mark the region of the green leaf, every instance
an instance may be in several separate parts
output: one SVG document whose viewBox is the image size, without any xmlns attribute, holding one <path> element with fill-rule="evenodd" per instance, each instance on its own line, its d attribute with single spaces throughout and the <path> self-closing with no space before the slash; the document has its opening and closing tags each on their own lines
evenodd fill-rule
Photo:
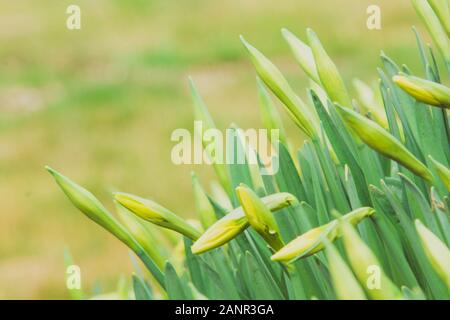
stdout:
<svg viewBox="0 0 450 320">
<path fill-rule="evenodd" d="M 165 268 L 165 283 L 166 289 L 169 299 L 174 300 L 183 300 L 192 299 L 189 288 L 186 283 L 183 282 L 178 276 L 174 268 L 170 262 L 167 262 Z"/>
<path fill-rule="evenodd" d="M 132 278 L 133 288 L 136 300 L 152 300 L 153 296 L 151 288 L 143 279 L 138 276 L 134 274 L 133 273 Z"/>
<path fill-rule="evenodd" d="M 415 259 L 413 264 L 417 267 L 416 271 L 418 280 L 420 285 L 425 292 L 437 299 L 446 299 L 448 296 L 448 291 L 443 283 L 439 279 L 435 272 L 428 261 L 422 248 L 413 222 L 407 214 L 398 198 L 394 194 L 390 188 L 384 183 L 381 184 L 388 199 L 395 211 L 399 219 L 400 224 L 404 233 L 404 237 L 402 239 L 403 243 L 409 252 L 409 259 Z"/>
</svg>

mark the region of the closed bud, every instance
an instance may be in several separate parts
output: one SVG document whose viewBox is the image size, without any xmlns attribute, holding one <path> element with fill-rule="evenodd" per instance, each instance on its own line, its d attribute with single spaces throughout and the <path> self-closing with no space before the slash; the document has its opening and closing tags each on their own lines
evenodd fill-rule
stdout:
<svg viewBox="0 0 450 320">
<path fill-rule="evenodd" d="M 192 245 L 191 249 L 193 254 L 200 254 L 218 247 L 226 243 L 231 240 L 247 228 L 248 224 L 248 220 L 243 213 L 242 208 L 239 208 L 239 210 L 234 210 L 221 219 L 215 223 Z"/>
<path fill-rule="evenodd" d="M 312 29 L 307 30 L 308 39 L 314 58 L 318 74 L 323 87 L 332 101 L 335 101 L 345 106 L 351 107 L 351 100 L 345 85 L 336 66 L 326 52 L 317 36 Z"/>
<path fill-rule="evenodd" d="M 58 172 L 49 167 L 45 168 L 51 173 L 57 183 L 72 203 L 89 218 L 97 223 L 106 229 L 128 245 L 133 247 L 134 243 L 128 233 L 92 193 L 72 181 Z"/>
<path fill-rule="evenodd" d="M 390 279 L 386 275 L 382 269 L 378 259 L 360 237 L 352 225 L 346 221 L 342 221 L 340 227 L 343 238 L 344 246 L 349 262 L 357 278 L 362 286 L 364 286 L 365 290 L 372 299 L 381 300 L 386 300 L 401 299 L 402 296 L 400 291 Z"/>
<path fill-rule="evenodd" d="M 417 77 L 403 74 L 392 77 L 393 81 L 403 90 L 414 98 L 419 101 L 427 104 L 444 108 L 450 109 L 450 89 L 444 85 Z"/>
<path fill-rule="evenodd" d="M 415 222 L 416 229 L 419 235 L 422 245 L 427 256 L 432 266 L 441 278 L 446 284 L 449 289 L 450 287 L 450 251 L 448 247 L 433 233 L 427 228 L 417 219 Z"/>
<path fill-rule="evenodd" d="M 341 115 L 344 121 L 356 134 L 361 140 L 371 148 L 387 157 L 392 159 L 404 166 L 417 175 L 420 176 L 429 182 L 432 182 L 433 178 L 430 172 L 425 165 L 418 160 L 404 145 L 388 132 L 375 122 L 367 118 L 352 110 L 336 105 L 337 110 Z"/>
<path fill-rule="evenodd" d="M 75 206 L 89 218 L 108 229 L 113 228 L 115 221 L 113 217 L 94 195 L 90 192 L 72 181 L 55 170 L 47 166 L 46 169 L 53 177 L 62 190 Z"/>
<path fill-rule="evenodd" d="M 130 248 L 139 256 L 158 282 L 160 284 L 164 287 L 164 277 L 160 269 L 133 236 L 115 219 L 92 193 L 78 185 L 58 172 L 47 166 L 46 168 L 52 175 L 59 186 L 73 204 L 89 218 L 107 230 Z"/>
<path fill-rule="evenodd" d="M 126 193 L 115 193 L 114 197 L 117 202 L 124 207 L 141 218 L 154 224 L 165 228 L 170 229 L 182 234 L 191 239 L 195 240 L 200 236 L 200 232 L 181 218 L 166 208 L 150 200 Z"/>
<path fill-rule="evenodd" d="M 319 227 L 314 228 L 301 235 L 287 244 L 272 256 L 271 259 L 275 261 L 284 261 L 289 262 L 301 258 L 307 257 L 320 251 L 325 247 L 325 242 L 333 242 L 336 238 L 340 236 L 340 233 L 338 220 L 335 219 L 328 223 Z M 354 225 L 358 224 L 363 219 L 373 214 L 374 210 L 369 207 L 362 207 L 351 212 L 339 218 Z"/>
<path fill-rule="evenodd" d="M 274 261 L 283 261 L 288 262 L 300 258 L 306 257 L 324 249 L 324 241 L 327 239 L 332 242 L 337 237 L 338 225 L 337 221 L 333 221 L 327 224 L 310 230 L 293 240 L 274 254 L 270 259 Z"/>
<path fill-rule="evenodd" d="M 354 275 L 352 271 L 344 260 L 339 253 L 332 244 L 328 243 L 326 246 L 326 254 L 328 263 L 328 267 L 333 285 L 334 290 L 338 299 L 341 300 L 367 300 L 364 292 Z"/>
<path fill-rule="evenodd" d="M 250 225 L 242 207 L 238 207 L 216 222 L 209 228 L 205 232 L 191 247 L 193 254 L 199 254 L 221 246 L 230 241 L 245 230 Z M 298 203 L 295 197 L 288 193 L 277 193 L 261 198 L 261 200 L 268 209 L 272 211 L 277 211 L 290 205 Z"/>
<path fill-rule="evenodd" d="M 267 86 L 283 103 L 286 107 L 289 114 L 297 126 L 309 137 L 317 137 L 317 123 L 314 122 L 315 116 L 309 108 L 295 93 L 277 67 L 260 52 L 241 37 L 241 41 L 245 46 L 250 55 L 251 59 L 260 78 Z"/>
<path fill-rule="evenodd" d="M 279 228 L 271 211 L 262 201 L 255 192 L 254 192 L 246 186 L 241 184 L 236 190 L 238 197 L 240 203 L 251 227 L 256 230 L 275 251 L 279 250 L 284 244 L 281 238 Z"/>
</svg>

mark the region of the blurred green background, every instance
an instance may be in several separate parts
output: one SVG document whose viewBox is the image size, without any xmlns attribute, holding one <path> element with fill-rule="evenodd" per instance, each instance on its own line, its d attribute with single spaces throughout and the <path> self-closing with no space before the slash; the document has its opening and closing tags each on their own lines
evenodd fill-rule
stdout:
<svg viewBox="0 0 450 320">
<path fill-rule="evenodd" d="M 75 210 L 42 167 L 49 164 L 92 191 L 111 209 L 110 191 L 118 189 L 153 198 L 181 215 L 190 216 L 194 210 L 189 172 L 195 169 L 205 187 L 212 176 L 211 168 L 196 166 L 175 166 L 170 159 L 170 133 L 177 128 L 193 128 L 192 106 L 187 87 L 187 76 L 192 76 L 221 129 L 236 121 L 241 127 L 260 127 L 254 71 L 238 38 L 241 34 L 276 63 L 301 95 L 305 94 L 306 77 L 296 64 L 280 33 L 280 28 L 286 27 L 304 39 L 306 27 L 312 27 L 318 34 L 348 83 L 355 77 L 374 82 L 381 49 L 397 60 L 414 67 L 417 61 L 412 24 L 423 30 L 408 0 L 282 0 L 232 0 L 222 1 L 200 0 L 107 0 L 35 1 L 0 1 L 0 298 L 66 298 L 63 256 L 64 247 L 69 247 L 75 261 L 81 268 L 84 289 L 89 292 L 100 287 L 105 291 L 114 290 L 120 274 L 130 275 L 132 268 L 126 247 Z M 71 4 L 80 5 L 82 14 L 82 29 L 71 31 L 66 28 L 66 7 Z M 366 28 L 366 8 L 371 4 L 380 5 L 382 12 L 382 29 L 371 31 Z M 288 131 L 300 141 L 300 133 L 286 120 Z"/>
</svg>

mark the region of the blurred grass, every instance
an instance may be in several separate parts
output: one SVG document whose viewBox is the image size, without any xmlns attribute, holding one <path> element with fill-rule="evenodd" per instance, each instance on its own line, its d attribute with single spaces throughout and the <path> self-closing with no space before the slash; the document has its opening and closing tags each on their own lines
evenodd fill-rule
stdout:
<svg viewBox="0 0 450 320">
<path fill-rule="evenodd" d="M 206 186 L 211 174 L 210 168 L 195 166 L 174 166 L 170 160 L 170 134 L 176 127 L 192 128 L 191 103 L 186 84 L 187 76 L 191 74 L 221 129 L 236 120 L 241 127 L 260 126 L 255 85 L 255 74 L 238 39 L 239 33 L 271 58 L 282 70 L 301 95 L 305 92 L 306 78 L 295 63 L 280 34 L 280 27 L 286 27 L 304 39 L 305 27 L 311 27 L 317 32 L 347 81 L 355 77 L 374 82 L 381 48 L 397 60 L 413 66 L 418 58 L 410 54 L 415 45 L 410 26 L 419 23 L 408 0 L 344 0 L 338 1 L 314 0 L 256 1 L 158 0 L 35 1 L 17 0 L 0 2 L 0 191 L 2 202 L 0 213 L 0 298 L 65 298 L 63 252 L 65 246 L 70 247 L 75 262 L 81 266 L 84 287 L 88 292 L 98 284 L 106 291 L 114 289 L 120 273 L 128 274 L 132 268 L 125 248 L 105 232 L 79 214 L 68 202 L 42 168 L 47 163 L 90 189 L 111 208 L 110 191 L 118 189 L 150 197 L 187 217 L 193 210 L 189 170 L 197 170 Z M 82 29 L 77 32 L 65 29 L 66 7 L 73 3 L 80 5 L 82 12 Z M 369 4 L 379 4 L 382 10 L 382 31 L 369 31 L 366 27 L 366 9 Z M 296 130 L 288 121 L 288 130 Z"/>
</svg>

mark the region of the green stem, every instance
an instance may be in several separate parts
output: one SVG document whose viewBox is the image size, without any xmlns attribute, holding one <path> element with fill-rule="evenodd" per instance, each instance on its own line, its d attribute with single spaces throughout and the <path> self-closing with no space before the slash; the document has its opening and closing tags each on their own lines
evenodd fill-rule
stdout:
<svg viewBox="0 0 450 320">
<path fill-rule="evenodd" d="M 165 277 L 163 273 L 159 268 L 143 249 L 139 249 L 133 249 L 133 250 L 141 260 L 157 281 L 160 286 L 164 289 L 165 289 Z"/>
</svg>

